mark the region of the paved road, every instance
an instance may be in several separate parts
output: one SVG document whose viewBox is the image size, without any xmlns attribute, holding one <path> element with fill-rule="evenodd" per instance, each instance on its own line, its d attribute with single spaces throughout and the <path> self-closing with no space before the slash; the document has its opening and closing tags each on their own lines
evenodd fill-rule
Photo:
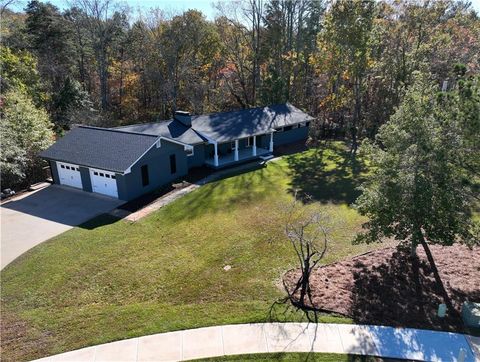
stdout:
<svg viewBox="0 0 480 362">
<path fill-rule="evenodd" d="M 425 361 L 460 361 L 459 353 L 464 354 L 463 362 L 475 362 L 475 357 L 471 343 L 480 343 L 468 336 L 460 334 L 416 329 L 336 324 L 277 323 L 228 325 L 187 330 L 139 337 L 86 348 L 37 360 L 37 362 L 82 361 L 94 362 L 105 361 L 177 361 L 228 355 L 288 352 L 318 352 L 369 355 L 389 358 Z"/>
<path fill-rule="evenodd" d="M 63 186 L 52 185 L 33 193 L 18 198 L 4 204 L 0 207 L 1 213 L 1 221 L 0 270 L 19 256 L 36 245 L 49 239 L 100 214 L 111 210 L 124 202 L 113 198 L 86 192 Z"/>
</svg>

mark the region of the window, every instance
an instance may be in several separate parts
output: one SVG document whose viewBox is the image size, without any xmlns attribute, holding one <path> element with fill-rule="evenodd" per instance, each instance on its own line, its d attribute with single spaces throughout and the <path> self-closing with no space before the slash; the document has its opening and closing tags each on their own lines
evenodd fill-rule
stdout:
<svg viewBox="0 0 480 362">
<path fill-rule="evenodd" d="M 116 179 L 116 176 L 115 175 L 111 175 L 112 180 L 113 179 Z"/>
<path fill-rule="evenodd" d="M 66 169 L 70 170 L 70 166 L 66 166 Z"/>
<path fill-rule="evenodd" d="M 94 175 L 97 176 L 98 176 L 98 172 L 94 171 Z"/>
<path fill-rule="evenodd" d="M 110 178 L 110 175 L 109 174 L 105 174 L 106 178 Z"/>
<path fill-rule="evenodd" d="M 282 129 L 285 131 L 288 131 L 292 129 L 292 126 L 286 126 Z"/>
<path fill-rule="evenodd" d="M 100 173 L 100 176 L 103 177 L 104 177 L 104 173 Z"/>
<path fill-rule="evenodd" d="M 275 129 L 277 133 L 278 132 L 283 132 L 284 130 L 284 128 L 282 127 Z"/>
<path fill-rule="evenodd" d="M 309 121 L 305 123 L 307 128 L 308 126 L 309 128 L 310 122 Z"/>
<path fill-rule="evenodd" d="M 62 166 L 60 167 L 64 169 L 66 167 L 64 165 L 60 165 Z"/>
<path fill-rule="evenodd" d="M 80 171 L 78 167 L 75 169 L 78 171 Z"/>
<path fill-rule="evenodd" d="M 231 150 L 235 150 L 235 141 L 232 141 L 231 144 Z"/>
<path fill-rule="evenodd" d="M 144 186 L 150 185 L 149 184 L 149 178 L 148 167 L 147 165 L 143 165 L 144 166 L 141 166 L 142 184 Z"/>
<path fill-rule="evenodd" d="M 246 143 L 246 147 L 252 147 L 253 145 L 253 137 L 248 137 Z"/>
<path fill-rule="evenodd" d="M 176 161 L 176 156 L 177 155 L 173 154 L 171 155 L 170 156 L 170 166 L 171 174 L 175 174 L 177 172 Z"/>
</svg>

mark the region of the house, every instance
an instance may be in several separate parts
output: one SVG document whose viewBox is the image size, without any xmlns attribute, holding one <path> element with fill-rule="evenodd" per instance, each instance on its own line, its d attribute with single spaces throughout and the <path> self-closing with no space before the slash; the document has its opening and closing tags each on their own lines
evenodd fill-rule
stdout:
<svg viewBox="0 0 480 362">
<path fill-rule="evenodd" d="M 73 129 L 49 148 L 40 153 L 41 157 L 49 161 L 54 182 L 60 184 L 106 195 L 128 201 L 186 175 L 192 167 L 208 166 L 217 169 L 272 154 L 274 147 L 306 139 L 310 122 L 313 118 L 289 103 L 257 108 L 195 116 L 185 112 L 178 111 L 172 120 L 110 128 L 80 126 Z"/>
</svg>

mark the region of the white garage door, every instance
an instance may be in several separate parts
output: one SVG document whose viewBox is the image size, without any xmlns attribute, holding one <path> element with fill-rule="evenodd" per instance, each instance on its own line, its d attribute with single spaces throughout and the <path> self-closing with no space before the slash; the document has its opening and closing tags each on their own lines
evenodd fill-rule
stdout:
<svg viewBox="0 0 480 362">
<path fill-rule="evenodd" d="M 98 193 L 118 198 L 117 186 L 115 173 L 107 171 L 95 169 L 90 169 L 90 175 L 92 187 L 92 191 Z"/>
<path fill-rule="evenodd" d="M 57 168 L 60 180 L 60 184 L 74 187 L 82 189 L 82 184 L 80 172 L 78 165 L 63 163 L 57 162 Z"/>
</svg>

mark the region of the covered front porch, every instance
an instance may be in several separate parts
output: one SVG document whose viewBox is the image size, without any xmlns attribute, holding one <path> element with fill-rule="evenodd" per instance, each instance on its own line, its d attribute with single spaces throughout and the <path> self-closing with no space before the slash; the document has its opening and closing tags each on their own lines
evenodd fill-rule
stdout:
<svg viewBox="0 0 480 362">
<path fill-rule="evenodd" d="M 215 142 L 210 142 L 209 148 L 207 150 L 207 156 L 205 161 L 206 165 L 215 168 L 227 167 L 227 166 L 246 161 L 270 155 L 273 151 L 273 132 L 266 134 L 262 134 L 221 143 Z"/>
<path fill-rule="evenodd" d="M 255 156 L 252 154 L 252 150 L 248 148 L 244 149 L 238 150 L 238 160 L 235 159 L 234 153 L 230 153 L 219 157 L 218 160 L 218 165 L 215 164 L 215 158 L 208 158 L 205 162 L 208 166 L 218 168 L 224 167 L 238 163 L 244 161 L 252 160 L 257 158 L 271 154 L 271 152 L 267 149 L 261 148 L 257 148 L 257 152 Z"/>
</svg>

